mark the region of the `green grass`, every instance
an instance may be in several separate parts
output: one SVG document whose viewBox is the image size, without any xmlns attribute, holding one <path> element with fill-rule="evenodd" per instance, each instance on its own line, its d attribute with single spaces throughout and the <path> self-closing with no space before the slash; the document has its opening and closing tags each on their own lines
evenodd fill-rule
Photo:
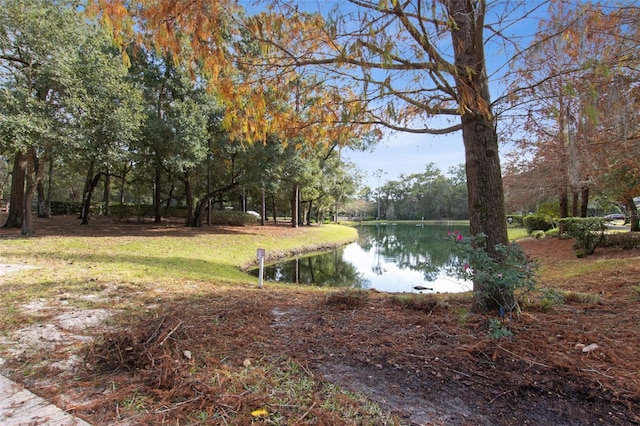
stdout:
<svg viewBox="0 0 640 426">
<path fill-rule="evenodd" d="M 75 281 L 91 278 L 98 278 L 102 281 L 132 281 L 144 284 L 159 282 L 210 281 L 236 283 L 249 283 L 254 279 L 240 269 L 256 263 L 257 248 L 265 248 L 268 258 L 279 258 L 300 251 L 309 251 L 329 246 L 339 245 L 355 240 L 357 235 L 355 229 L 337 225 L 326 225 L 321 227 L 306 228 L 296 235 L 285 239 L 261 234 L 240 233 L 232 234 L 198 234 L 183 236 L 137 237 L 130 236 L 114 237 L 51 237 L 5 240 L 0 248 L 0 255 L 7 263 L 27 263 L 38 268 L 20 273 L 29 283 L 52 281 L 58 282 L 68 280 Z"/>
<path fill-rule="evenodd" d="M 218 234 L 203 232 L 169 234 L 169 232 L 159 236 L 96 236 L 42 237 L 5 239 L 0 246 L 0 257 L 3 263 L 17 263 L 31 265 L 35 268 L 0 277 L 3 293 L 3 303 L 0 307 L 0 325 L 16 324 L 26 320 L 16 313 L 21 305 L 31 300 L 50 297 L 76 299 L 71 296 L 100 294 L 101 289 L 109 288 L 123 294 L 139 294 L 150 299 L 157 293 L 186 292 L 198 293 L 231 285 L 256 285 L 256 278 L 246 273 L 241 269 L 257 263 L 256 254 L 258 248 L 265 248 L 267 258 L 275 259 L 303 251 L 311 251 L 344 244 L 357 239 L 356 229 L 335 224 L 300 228 L 295 234 L 286 238 L 272 236 L 267 232 L 242 232 Z M 123 297 L 121 301 L 104 303 L 116 303 L 112 307 L 122 307 L 141 302 L 131 297 Z"/>
<path fill-rule="evenodd" d="M 520 228 L 522 227 L 515 228 L 509 227 L 508 230 L 508 237 L 509 241 L 512 241 L 527 237 L 528 235 L 526 229 L 527 228 Z"/>
</svg>

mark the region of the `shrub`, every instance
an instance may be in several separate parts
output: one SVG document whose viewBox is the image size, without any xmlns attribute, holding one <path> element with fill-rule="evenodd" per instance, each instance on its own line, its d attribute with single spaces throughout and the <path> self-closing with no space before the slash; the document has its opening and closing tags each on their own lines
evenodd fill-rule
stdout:
<svg viewBox="0 0 640 426">
<path fill-rule="evenodd" d="M 538 214 L 533 214 L 523 217 L 523 224 L 527 230 L 528 233 L 530 234 L 535 230 L 547 231 L 555 227 L 554 221 L 548 215 Z"/>
<path fill-rule="evenodd" d="M 252 215 L 243 212 L 235 211 L 230 211 L 216 210 L 212 212 L 212 224 L 216 225 L 235 226 L 245 226 L 251 224 L 255 224 L 259 219 Z"/>
<path fill-rule="evenodd" d="M 68 201 L 51 201 L 51 215 L 80 215 L 82 207 L 82 202 Z"/>
<path fill-rule="evenodd" d="M 640 248 L 640 233 L 634 232 L 625 232 L 622 233 L 605 234 L 603 239 L 600 245 L 603 247 L 611 247 L 625 249 L 635 249 Z"/>
<path fill-rule="evenodd" d="M 392 303 L 404 309 L 409 309 L 419 311 L 425 311 L 429 312 L 439 305 L 440 303 L 435 294 L 402 294 L 401 295 L 397 295 L 390 299 Z"/>
<path fill-rule="evenodd" d="M 458 276 L 465 279 L 470 279 L 475 283 L 481 283 L 483 288 L 482 292 L 476 295 L 483 308 L 499 308 L 501 313 L 513 311 L 518 305 L 518 292 L 534 290 L 536 282 L 536 273 L 537 265 L 531 262 L 520 246 L 514 243 L 509 245 L 498 244 L 494 248 L 496 253 L 495 258 L 491 257 L 485 249 L 486 243 L 486 236 L 482 234 L 477 235 L 471 239 L 465 239 L 459 232 L 454 232 L 449 235 L 460 249 L 460 259 L 466 259 L 467 263 L 462 264 L 457 271 Z"/>
<path fill-rule="evenodd" d="M 597 246 L 602 242 L 606 228 L 606 222 L 603 218 L 597 217 L 582 218 L 578 217 L 573 217 L 569 218 L 563 218 L 559 220 L 563 226 L 566 234 L 574 240 L 573 247 L 578 257 L 584 257 L 593 254 Z"/>
<path fill-rule="evenodd" d="M 540 230 L 536 230 L 531 232 L 531 237 L 538 239 L 544 238 L 546 235 L 545 231 Z"/>
<path fill-rule="evenodd" d="M 512 338 L 512 332 L 502 321 L 492 318 L 488 320 L 489 329 L 488 334 L 489 338 L 496 340 L 500 340 L 505 337 Z"/>
</svg>

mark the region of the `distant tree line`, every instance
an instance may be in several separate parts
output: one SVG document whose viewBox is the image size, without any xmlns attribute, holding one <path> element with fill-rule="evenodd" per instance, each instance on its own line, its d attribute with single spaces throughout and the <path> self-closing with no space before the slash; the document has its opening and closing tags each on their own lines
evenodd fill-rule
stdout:
<svg viewBox="0 0 640 426">
<path fill-rule="evenodd" d="M 346 212 L 353 217 L 365 217 L 369 219 L 408 220 L 433 220 L 448 219 L 463 220 L 469 218 L 468 205 L 468 196 L 464 166 L 460 165 L 449 169 L 445 177 L 433 162 L 425 166 L 425 172 L 399 176 L 399 180 L 389 180 L 383 183 L 377 188 L 366 187 L 361 190 L 359 199 L 346 205 Z"/>
</svg>

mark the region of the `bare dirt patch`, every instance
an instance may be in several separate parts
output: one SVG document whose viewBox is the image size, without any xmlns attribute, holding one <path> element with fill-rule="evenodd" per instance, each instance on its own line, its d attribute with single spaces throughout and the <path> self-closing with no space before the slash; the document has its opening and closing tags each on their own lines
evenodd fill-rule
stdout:
<svg viewBox="0 0 640 426">
<path fill-rule="evenodd" d="M 395 415 L 400 424 L 461 425 L 553 424 L 558 425 L 640 424 L 640 283 L 640 261 L 615 270 L 542 283 L 547 288 L 576 291 L 595 298 L 565 300 L 545 308 L 534 297 L 521 314 L 510 319 L 511 339 L 490 339 L 488 321 L 493 315 L 471 313 L 471 302 L 463 298 L 435 299 L 418 304 L 404 304 L 394 296 L 372 292 L 358 304 L 348 305 L 329 304 L 324 294 L 304 291 L 249 288 L 212 292 L 207 296 L 159 299 L 138 314 L 106 321 L 116 329 L 99 329 L 88 323 L 83 328 L 63 327 L 63 318 L 73 318 L 74 312 L 62 310 L 43 318 L 42 327 L 56 326 L 62 340 L 54 340 L 49 353 L 23 352 L 22 357 L 8 356 L 3 371 L 54 403 L 95 424 L 195 424 L 214 415 L 231 424 L 261 423 L 249 413 L 262 405 L 282 415 L 281 424 L 345 424 L 322 406 L 323 391 L 310 388 L 304 406 L 272 406 L 276 391 L 260 391 L 256 381 L 267 380 L 265 370 L 275 365 L 286 370 L 288 358 L 316 377 L 366 394 Z M 524 241 L 520 245 L 544 266 L 561 267 L 564 262 L 587 262 L 640 257 L 637 251 L 598 249 L 593 257 L 576 260 L 569 240 L 548 239 Z M 283 237 L 296 230 L 280 227 L 203 230 L 199 232 L 274 232 Z M 145 230 L 125 223 L 123 232 L 198 232 L 178 225 L 163 229 L 147 224 Z M 225 375 L 249 373 L 244 384 L 255 392 L 232 389 Z M 8 339 L 3 342 L 5 357 L 21 341 Z M 68 229 L 40 229 L 40 234 L 72 232 Z M 101 232 L 91 225 L 81 232 Z M 70 337 L 91 336 L 91 342 Z"/>
</svg>

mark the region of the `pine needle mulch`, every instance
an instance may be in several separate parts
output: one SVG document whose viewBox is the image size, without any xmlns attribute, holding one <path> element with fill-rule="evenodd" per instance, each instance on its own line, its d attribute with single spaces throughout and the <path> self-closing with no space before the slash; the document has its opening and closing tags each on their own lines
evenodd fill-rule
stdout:
<svg viewBox="0 0 640 426">
<path fill-rule="evenodd" d="M 109 328 L 79 350 L 82 362 L 62 381 L 60 373 L 50 369 L 24 379 L 57 384 L 39 390 L 51 401 L 94 424 L 280 424 L 285 425 L 398 424 L 415 425 L 604 424 L 617 425 L 640 424 L 640 261 L 625 262 L 640 257 L 637 251 L 600 250 L 583 262 L 616 261 L 622 266 L 541 283 L 542 291 L 527 295 L 523 311 L 498 320 L 513 334 L 499 339 L 490 337 L 496 315 L 472 313 L 470 299 L 460 296 L 396 295 L 338 290 L 325 294 L 300 290 L 242 288 L 214 291 L 178 299 L 168 297 L 146 306 L 140 314 L 115 317 L 108 323 Z M 547 269 L 575 259 L 569 242 L 553 239 L 522 242 L 524 248 Z"/>
</svg>

